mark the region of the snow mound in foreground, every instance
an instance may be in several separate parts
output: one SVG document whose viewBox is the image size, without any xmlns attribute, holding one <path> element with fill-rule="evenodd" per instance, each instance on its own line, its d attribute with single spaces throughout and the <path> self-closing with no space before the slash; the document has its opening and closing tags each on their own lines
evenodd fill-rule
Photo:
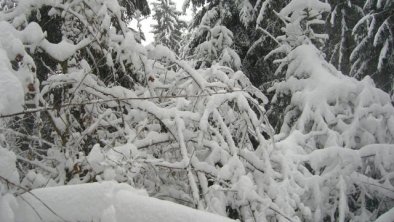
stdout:
<svg viewBox="0 0 394 222">
<path fill-rule="evenodd" d="M 18 197 L 18 206 L 16 217 L 16 221 L 20 222 L 31 221 L 29 222 L 42 221 L 89 221 L 112 222 L 132 221 L 145 222 L 157 222 L 162 220 L 176 222 L 187 222 L 200 221 L 209 222 L 232 221 L 232 220 L 213 214 L 197 210 L 170 202 L 148 197 L 146 192 L 142 190 L 137 190 L 126 184 L 119 184 L 115 182 L 103 182 L 101 183 L 95 183 L 76 185 L 72 185 L 56 187 L 37 189 L 31 191 L 32 194 L 26 193 Z"/>
</svg>

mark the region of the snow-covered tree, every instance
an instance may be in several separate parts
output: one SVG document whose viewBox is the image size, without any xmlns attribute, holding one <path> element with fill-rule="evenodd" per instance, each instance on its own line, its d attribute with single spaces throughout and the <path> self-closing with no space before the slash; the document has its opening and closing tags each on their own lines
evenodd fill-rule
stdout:
<svg viewBox="0 0 394 222">
<path fill-rule="evenodd" d="M 352 29 L 352 33 L 357 44 L 350 56 L 351 65 L 350 75 L 355 77 L 362 78 L 366 75 L 371 75 L 376 82 L 378 86 L 388 92 L 393 92 L 393 78 L 392 71 L 394 67 L 394 59 L 393 55 L 394 43 L 393 15 L 394 5 L 394 1 L 390 0 L 379 1 L 377 0 L 367 0 L 363 7 L 364 15 Z"/>
<path fill-rule="evenodd" d="M 278 76 L 274 75 L 276 66 L 273 62 L 276 57 L 265 59 L 266 55 L 278 46 L 278 44 L 274 36 L 278 36 L 282 33 L 281 28 L 283 24 L 282 19 L 275 13 L 282 9 L 289 1 L 280 1 L 266 0 L 264 1 L 258 1 L 254 4 L 253 9 L 255 15 L 252 24 L 248 29 L 251 34 L 249 34 L 250 38 L 246 48 L 246 53 L 242 56 L 243 70 L 255 85 L 262 88 L 266 93 L 266 89 L 270 87 L 278 78 Z"/>
<path fill-rule="evenodd" d="M 73 159 L 81 152 L 88 152 L 97 137 L 89 135 L 79 140 L 80 144 L 73 149 L 68 150 L 68 146 L 78 131 L 85 129 L 93 115 L 86 114 L 84 107 L 75 108 L 72 102 L 79 103 L 90 100 L 88 97 L 77 97 L 80 85 L 71 91 L 67 80 L 69 76 L 81 75 L 78 80 L 81 85 L 81 80 L 94 73 L 94 79 L 104 85 L 103 80 L 110 84 L 119 84 L 118 75 L 126 73 L 136 79 L 138 75 L 130 75 L 132 71 L 141 70 L 142 63 L 138 57 L 141 46 L 136 43 L 132 33 L 128 32 L 125 24 L 121 19 L 123 10 L 116 2 L 104 1 L 97 2 L 90 1 L 84 2 L 66 1 L 62 3 L 50 1 L 37 2 L 33 1 L 16 1 L 15 9 L 2 11 L 0 15 L 2 36 L 1 50 L 3 54 L 3 77 L 1 81 L 1 147 L 11 151 L 16 155 L 17 164 L 20 178 L 9 180 L 17 185 L 23 185 L 27 189 L 45 186 L 44 178 L 48 182 L 59 185 L 69 183 L 73 170 L 73 165 L 65 166 L 63 161 L 59 166 L 56 159 L 48 160 L 53 153 L 67 153 L 67 158 Z M 10 185 L 7 177 L 2 174 L 2 193 L 4 185 Z M 59 76 L 65 77 L 56 82 L 49 81 L 48 77 Z M 3 116 L 10 113 L 17 117 L 9 119 Z M 41 172 L 36 169 L 38 165 L 45 171 Z M 18 191 L 18 187 L 13 186 L 12 191 Z M 47 80 L 54 85 L 47 86 Z M 26 112 L 26 108 L 35 110 Z M 130 79 L 130 83 L 138 82 Z M 2 205 L 2 213 L 6 206 Z M 70 108 L 65 111 L 64 107 Z"/>
<path fill-rule="evenodd" d="M 125 10 L 122 11 L 123 20 L 126 21 L 130 21 L 130 20 L 135 18 L 136 14 L 136 13 L 140 13 L 144 16 L 146 16 L 150 14 L 151 13 L 148 2 L 147 0 L 119 0 L 118 3 L 120 6 L 124 7 Z"/>
<path fill-rule="evenodd" d="M 264 60 L 269 61 L 274 64 L 275 71 L 272 71 L 273 80 L 266 84 L 269 85 L 261 87 L 265 92 L 269 92 L 267 89 L 277 82 L 284 80 L 287 66 L 287 64 L 278 62 L 281 58 L 285 57 L 295 48 L 304 44 L 318 44 L 321 48 L 328 37 L 326 33 L 319 33 L 318 31 L 324 26 L 323 15 L 330 10 L 330 4 L 316 0 L 293 0 L 283 7 L 276 15 L 281 19 L 283 27 L 281 29 L 282 33 L 277 33 L 278 36 L 274 36 L 263 27 L 261 28 L 275 43 L 276 48 L 273 49 L 265 55 Z M 282 125 L 285 112 L 284 111 L 285 107 L 289 104 L 290 101 L 288 97 L 270 107 L 269 112 L 271 122 L 274 126 L 276 131 L 278 132 Z"/>
<path fill-rule="evenodd" d="M 261 103 L 267 103 L 266 97 L 254 87 L 241 71 L 235 71 L 225 65 L 213 64 L 208 68 L 198 71 L 193 68 L 193 62 L 179 60 L 174 52 L 163 46 L 157 46 L 147 50 L 136 41 L 132 30 L 127 29 L 122 17 L 122 8 L 118 5 L 104 0 L 89 3 L 69 1 L 62 3 L 49 1 L 37 2 L 19 2 L 14 10 L 0 13 L 3 33 L 10 33 L 5 41 L 13 40 L 16 45 L 8 48 L 2 43 L 1 49 L 12 54 L 4 60 L 4 67 L 14 83 L 20 85 L 18 109 L 0 113 L 2 120 L 16 116 L 24 117 L 34 115 L 33 129 L 26 133 L 20 130 L 17 118 L 2 122 L 4 126 L 1 131 L 2 156 L 9 167 L 5 169 L 7 175 L 1 171 L 1 186 L 13 186 L 12 194 L 25 189 L 113 180 L 144 188 L 153 196 L 226 215 L 229 208 L 247 215 L 243 197 L 244 189 L 243 183 L 254 189 L 252 171 L 262 171 L 258 161 L 250 152 L 256 150 L 262 153 L 269 144 L 268 135 L 273 134 Z M 43 6 L 48 8 L 48 16 L 61 17 L 62 21 L 59 26 L 55 26 L 62 35 L 60 42 L 50 42 L 38 22 L 29 22 L 29 16 L 41 16 L 38 12 Z M 42 61 L 42 66 L 49 70 L 48 77 L 39 83 L 34 77 L 34 62 L 28 55 L 35 57 L 37 52 L 44 54 L 53 59 L 53 67 Z M 23 86 L 17 78 L 20 73 L 22 77 L 20 81 L 27 84 L 26 91 L 34 91 L 33 108 L 23 110 Z M 1 197 L 1 212 L 7 211 L 7 216 L 13 210 L 11 202 Z M 119 80 L 120 74 L 130 77 L 126 84 Z M 18 63 L 17 70 L 11 71 L 14 59 Z M 18 180 L 13 166 L 15 162 L 19 173 Z M 26 146 L 22 146 L 20 141 L 29 141 Z M 8 103 L 4 100 L 5 108 L 9 108 Z M 168 65 L 178 67 L 171 70 Z M 268 208 L 277 209 L 277 205 Z"/>
<path fill-rule="evenodd" d="M 392 48 L 393 42 L 392 31 L 392 19 L 393 1 L 329 1 L 332 8 L 327 24 L 329 40 L 325 50 L 330 62 L 343 72 L 360 79 L 364 78 L 367 75 L 371 75 L 378 87 L 387 92 L 392 93 L 392 84 L 393 80 L 390 73 L 392 66 Z"/>
<path fill-rule="evenodd" d="M 393 160 L 381 159 L 385 156 L 392 156 L 394 135 L 391 128 L 394 111 L 389 95 L 377 88 L 369 76 L 360 81 L 344 75 L 324 60 L 323 53 L 314 46 L 312 39 L 317 35 L 313 32 L 305 32 L 304 27 L 308 30 L 307 26 L 298 25 L 301 20 L 297 15 L 303 17 L 304 13 L 296 13 L 303 11 L 305 6 L 325 9 L 330 9 L 322 3 L 317 1 L 300 1 L 294 0 L 282 10 L 279 14 L 284 16 L 291 15 L 293 23 L 288 23 L 285 28 L 286 36 L 279 37 L 277 42 L 282 42 L 281 46 L 271 53 L 288 52 L 287 57 L 276 60 L 280 64 L 277 72 L 285 72 L 285 79 L 275 84 L 270 90 L 274 91 L 273 106 L 285 107 L 280 132 L 274 138 L 277 151 L 273 151 L 279 159 L 283 158 L 279 165 L 274 164 L 274 171 L 278 170 L 285 179 L 276 181 L 275 186 L 288 195 L 282 195 L 280 200 L 285 203 L 293 203 L 292 207 L 288 207 L 287 215 L 296 215 L 302 221 L 335 221 L 370 221 L 375 219 L 392 208 L 394 204 L 391 192 L 393 188 L 391 176 L 393 169 Z M 378 204 L 384 202 L 388 205 Z M 316 20 L 317 24 L 323 23 Z"/>
<path fill-rule="evenodd" d="M 280 169 L 286 169 L 287 175 L 294 178 L 288 180 L 297 182 L 298 186 L 293 189 L 286 188 L 289 193 L 296 193 L 300 194 L 295 200 L 301 199 L 300 211 L 309 212 L 303 215 L 304 219 L 313 221 L 330 220 L 344 221 L 348 220 L 363 221 L 375 220 L 377 216 L 391 209 L 394 204 L 392 193 L 393 187 L 391 175 L 394 169 L 392 160 L 394 135 L 391 124 L 394 118 L 394 109 L 391 103 L 389 95 L 375 87 L 372 80 L 368 77 L 361 81 L 345 76 L 339 72 L 331 65 L 324 61 L 320 52 L 313 45 L 303 45 L 292 50 L 285 60 L 288 66 L 285 81 L 275 84 L 273 88 L 276 93 L 273 103 L 279 100 L 285 95 L 291 95 L 290 104 L 286 107 L 284 121 L 280 133 L 276 137 L 276 147 L 285 152 L 286 160 L 292 159 L 288 165 L 284 164 Z"/>
<path fill-rule="evenodd" d="M 188 45 L 187 54 L 197 61 L 196 66 L 201 68 L 208 67 L 216 63 L 228 66 L 238 71 L 241 67 L 241 59 L 233 47 L 234 41 L 234 34 L 226 26 L 226 22 L 233 17 L 231 10 L 234 5 L 234 1 L 209 1 L 209 4 L 201 9 L 195 17 L 191 25 L 193 29 L 192 38 Z M 202 2 L 192 1 L 194 8 L 204 4 Z M 185 5 L 186 7 L 188 5 L 186 0 Z"/>
<path fill-rule="evenodd" d="M 171 0 L 158 0 L 158 2 L 152 2 L 153 8 L 153 18 L 157 24 L 152 25 L 154 36 L 156 46 L 158 44 L 164 45 L 169 48 L 178 53 L 181 46 L 183 28 L 184 30 L 187 26 L 185 21 L 180 20 L 179 16 L 181 15 L 181 11 L 177 11 L 175 3 Z"/>
</svg>

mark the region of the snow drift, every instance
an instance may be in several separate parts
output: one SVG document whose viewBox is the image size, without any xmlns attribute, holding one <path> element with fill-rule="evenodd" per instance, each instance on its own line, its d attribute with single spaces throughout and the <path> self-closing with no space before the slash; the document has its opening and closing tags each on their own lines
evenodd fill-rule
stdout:
<svg viewBox="0 0 394 222">
<path fill-rule="evenodd" d="M 220 216 L 205 212 L 200 211 L 170 202 L 148 197 L 146 191 L 134 189 L 128 184 L 112 182 L 108 182 L 64 186 L 36 189 L 17 197 L 17 208 L 15 217 L 15 221 L 20 222 L 31 221 L 29 222 L 54 221 L 90 221 L 113 222 L 131 221 L 146 222 L 155 222 L 163 220 L 175 222 L 194 221 L 230 222 L 231 220 Z"/>
</svg>

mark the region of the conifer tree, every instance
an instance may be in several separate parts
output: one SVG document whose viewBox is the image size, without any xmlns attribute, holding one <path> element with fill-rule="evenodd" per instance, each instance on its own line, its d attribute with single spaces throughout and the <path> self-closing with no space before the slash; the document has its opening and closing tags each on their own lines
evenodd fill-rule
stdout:
<svg viewBox="0 0 394 222">
<path fill-rule="evenodd" d="M 240 69 L 241 65 L 241 56 L 246 53 L 249 44 L 250 44 L 247 27 L 251 27 L 254 17 L 253 8 L 249 1 L 221 1 L 205 1 L 193 1 L 185 1 L 184 7 L 189 7 L 190 3 L 195 8 L 199 8 L 191 23 L 190 28 L 193 34 L 188 45 L 187 54 L 191 55 L 198 60 L 197 67 L 209 67 L 215 63 L 228 65 L 235 69 Z"/>
<path fill-rule="evenodd" d="M 233 43 L 229 48 L 233 50 L 237 53 L 241 63 L 242 69 L 251 80 L 255 86 L 259 86 L 265 82 L 268 86 L 276 77 L 274 76 L 275 66 L 272 62 L 273 58 L 267 61 L 263 58 L 278 45 L 271 37 L 281 32 L 280 27 L 282 20 L 274 13 L 285 6 L 288 0 L 282 1 L 265 0 L 261 1 L 241 0 L 218 1 L 210 0 L 206 1 L 196 0 L 189 0 L 184 2 L 184 7 L 189 7 L 191 4 L 197 13 L 196 13 L 190 26 L 194 33 L 188 46 L 190 55 L 195 55 L 195 49 L 205 42 L 209 32 L 203 24 L 203 19 L 207 17 L 219 8 L 224 9 L 220 19 L 213 20 L 214 24 L 219 23 L 231 32 L 231 38 Z M 215 54 L 206 52 L 204 58 L 214 58 Z M 200 25 L 205 28 L 201 30 Z"/>
<path fill-rule="evenodd" d="M 338 0 L 333 0 L 329 2 L 331 6 L 331 11 L 329 15 L 326 23 L 326 27 L 329 37 L 327 44 L 325 48 L 325 52 L 327 55 L 327 60 L 339 70 L 345 73 L 349 73 L 351 65 L 350 60 L 350 55 L 356 45 L 355 39 L 354 39 L 352 34 L 352 30 L 356 24 L 364 15 L 362 7 L 363 1 L 352 1 L 348 0 L 344 1 Z"/>
<path fill-rule="evenodd" d="M 158 23 L 152 26 L 153 30 L 155 42 L 156 45 L 159 44 L 163 45 L 177 52 L 178 52 L 181 46 L 180 43 L 182 40 L 182 30 L 187 26 L 185 22 L 180 19 L 181 12 L 177 11 L 175 3 L 171 0 L 159 0 L 153 3 L 153 18 Z"/>
<path fill-rule="evenodd" d="M 285 99 L 284 117 L 280 117 L 283 122 L 279 133 L 276 138 L 278 148 L 287 150 L 299 160 L 294 166 L 288 165 L 283 168 L 290 169 L 297 169 L 306 179 L 305 183 L 298 183 L 296 190 L 302 191 L 301 199 L 302 207 L 307 206 L 308 211 L 301 210 L 301 221 L 309 220 L 316 221 L 369 221 L 374 220 L 383 213 L 390 210 L 393 206 L 391 192 L 394 185 L 386 180 L 386 172 L 392 172 L 393 167 L 381 167 L 381 162 L 382 155 L 390 155 L 394 138 L 394 131 L 390 130 L 391 121 L 394 116 L 394 110 L 387 94 L 376 88 L 371 78 L 367 76 L 361 81 L 344 75 L 324 60 L 323 53 L 314 44 L 319 43 L 316 38 L 325 36 L 316 33 L 308 23 L 325 24 L 317 20 L 323 12 L 327 12 L 330 8 L 328 4 L 317 0 L 293 0 L 278 13 L 287 21 L 284 30 L 286 34 L 277 38 L 281 44 L 273 53 L 281 52 L 287 54 L 285 58 L 275 61 L 280 63 L 277 73 L 285 73 L 285 79 L 274 85 L 270 90 L 276 91 L 272 101 L 273 105 L 280 105 Z M 381 190 L 375 192 L 373 186 L 388 185 Z M 310 21 L 306 15 L 314 15 L 315 19 Z M 381 201 L 389 203 L 385 206 L 380 205 Z M 314 12 L 308 14 L 303 12 Z M 288 146 L 289 141 L 292 145 Z"/>
<path fill-rule="evenodd" d="M 257 1 L 253 8 L 255 12 L 255 21 L 251 24 L 254 24 L 253 34 L 247 52 L 243 58 L 243 67 L 251 80 L 265 92 L 277 79 L 282 77 L 275 75 L 276 64 L 273 63 L 276 57 L 269 58 L 265 58 L 267 54 L 277 47 L 278 43 L 274 36 L 279 36 L 282 32 L 281 28 L 283 24 L 281 18 L 277 16 L 276 12 L 278 12 L 290 1 L 286 0 L 281 1 L 269 0 L 265 0 L 261 1 Z"/>
<path fill-rule="evenodd" d="M 147 0 L 119 0 L 119 5 L 121 5 L 125 9 L 122 14 L 122 16 L 125 21 L 129 21 L 133 19 L 133 16 L 135 16 L 135 14 L 138 10 L 143 16 L 146 16 L 150 14 L 151 12 Z"/>
</svg>

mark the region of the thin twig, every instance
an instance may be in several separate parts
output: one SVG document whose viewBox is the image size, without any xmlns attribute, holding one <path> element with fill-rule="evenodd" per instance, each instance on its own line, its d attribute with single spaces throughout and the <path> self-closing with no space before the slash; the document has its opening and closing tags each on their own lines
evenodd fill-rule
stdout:
<svg viewBox="0 0 394 222">
<path fill-rule="evenodd" d="M 44 221 L 40 214 L 38 212 L 33 206 L 32 204 L 31 206 L 31 202 L 30 204 L 23 196 L 20 196 L 21 199 L 32 208 L 32 209 L 40 219 L 42 221 Z"/>
<path fill-rule="evenodd" d="M 183 98 L 194 98 L 202 96 L 208 96 L 220 94 L 222 95 L 235 92 L 244 92 L 244 90 L 234 90 L 230 92 L 229 91 L 223 92 L 210 93 L 209 95 L 185 95 L 163 96 L 141 97 L 135 97 L 117 98 L 101 100 L 95 100 L 82 103 L 70 103 L 54 107 L 53 106 L 45 107 L 41 107 L 33 109 L 30 109 L 19 112 L 9 114 L 1 115 L 0 114 L 0 119 L 3 118 L 13 117 L 16 116 L 26 114 L 39 112 L 53 110 L 57 110 L 58 108 L 73 107 L 77 106 L 86 105 L 96 104 L 121 101 L 136 100 L 149 100 L 163 98 L 161 99 Z"/>
</svg>

